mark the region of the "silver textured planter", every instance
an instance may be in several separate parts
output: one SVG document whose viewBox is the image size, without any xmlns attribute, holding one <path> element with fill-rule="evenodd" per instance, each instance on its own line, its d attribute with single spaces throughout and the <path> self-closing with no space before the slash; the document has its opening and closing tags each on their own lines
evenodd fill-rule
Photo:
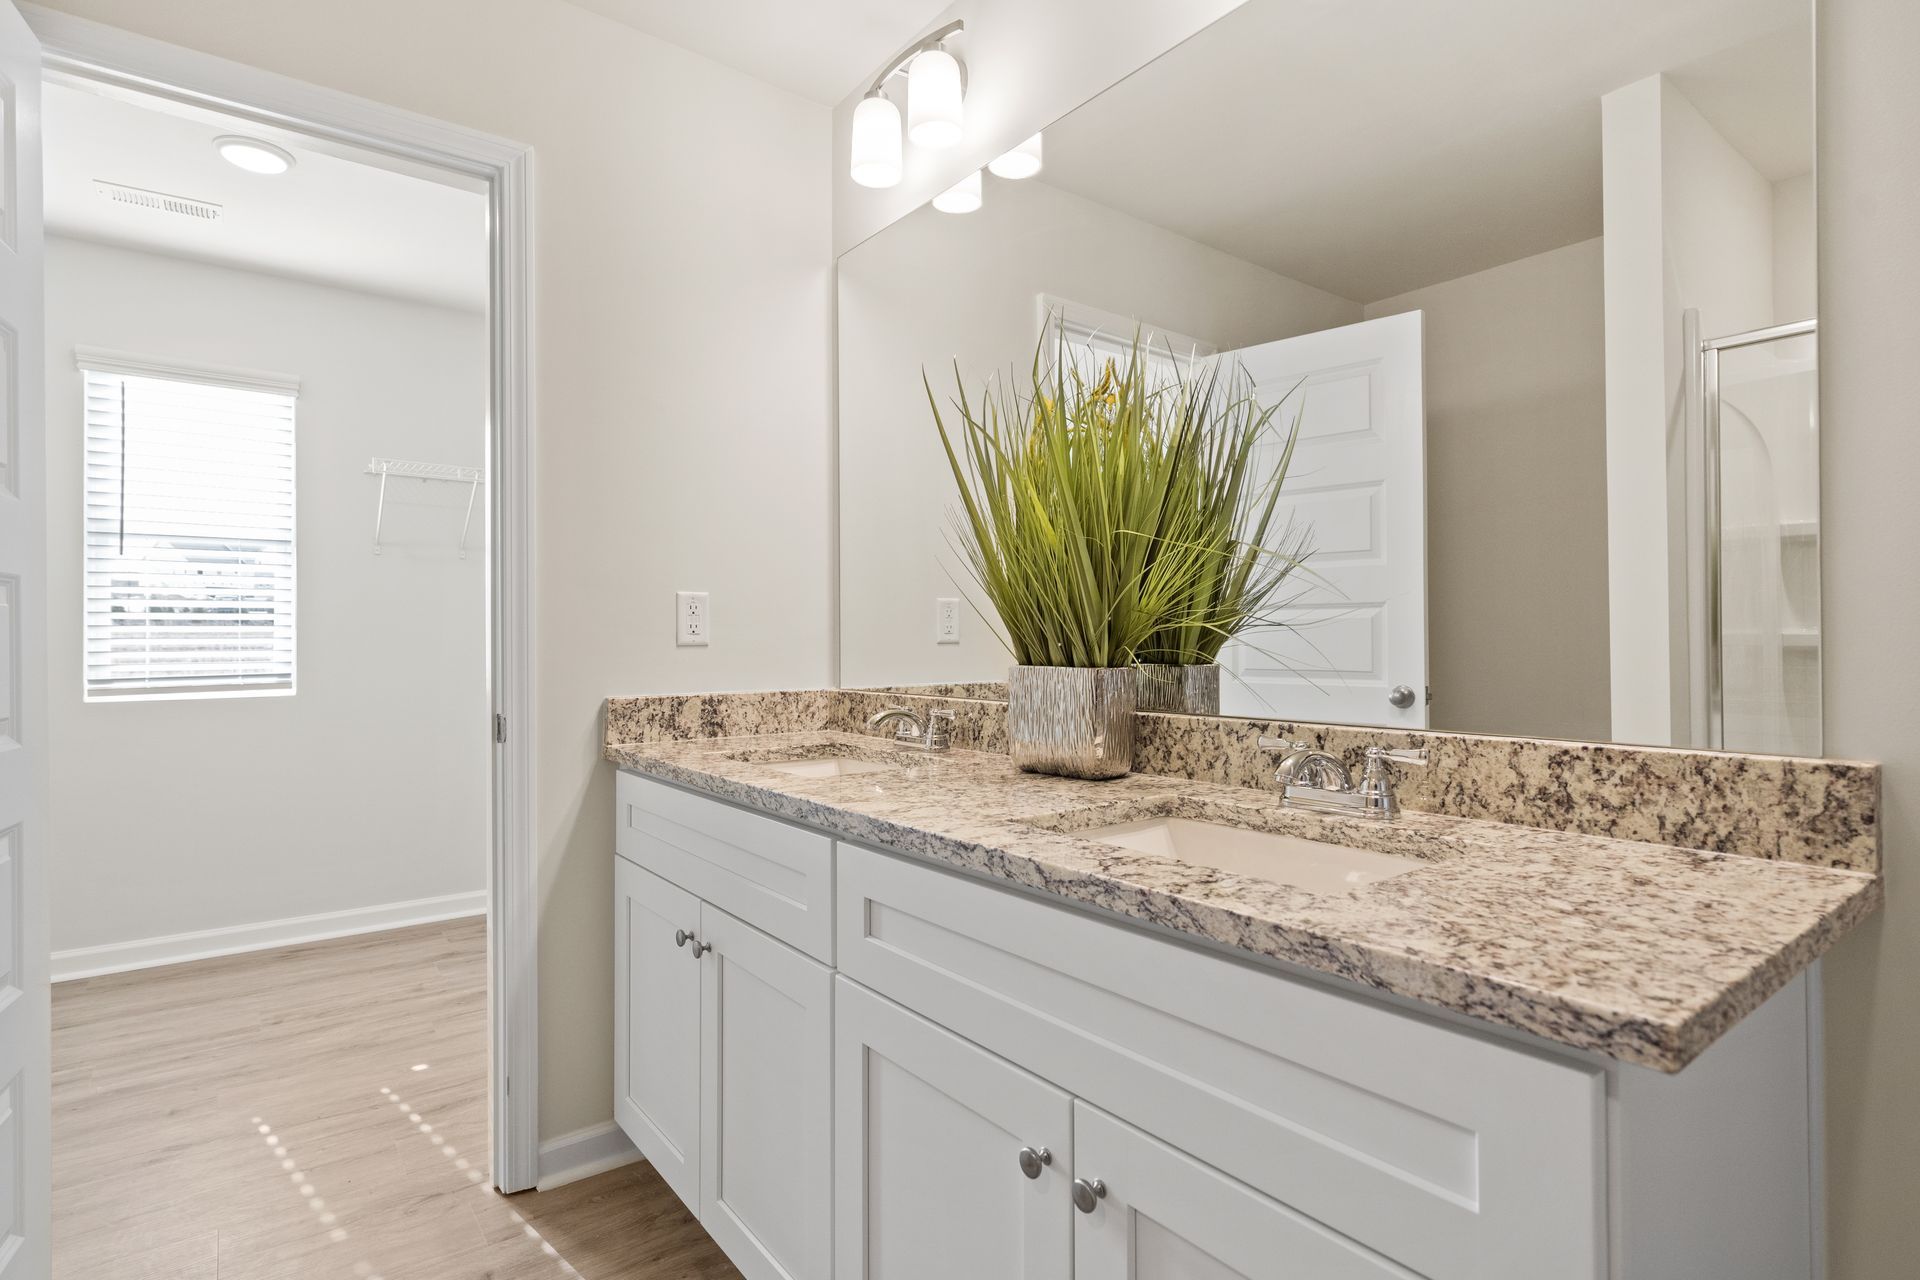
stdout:
<svg viewBox="0 0 1920 1280">
<path fill-rule="evenodd" d="M 1137 678 L 1133 668 L 1083 668 L 1016 666 L 1009 670 L 1007 717 L 1009 752 L 1016 767 L 1026 771 L 1094 780 L 1122 777 L 1132 769 Z"/>
<path fill-rule="evenodd" d="M 1193 715 L 1218 715 L 1220 710 L 1221 666 L 1214 664 L 1140 664 L 1137 668 L 1137 710 L 1163 712 Z"/>
</svg>

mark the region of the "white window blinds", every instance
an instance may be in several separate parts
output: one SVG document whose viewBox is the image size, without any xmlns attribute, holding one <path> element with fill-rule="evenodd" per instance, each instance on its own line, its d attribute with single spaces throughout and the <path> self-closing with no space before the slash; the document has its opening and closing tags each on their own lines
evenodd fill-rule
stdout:
<svg viewBox="0 0 1920 1280">
<path fill-rule="evenodd" d="M 295 663 L 294 387 L 263 385 L 259 378 L 201 380 L 188 373 L 147 374 L 142 363 L 83 354 L 85 457 L 84 666 L 88 698 L 162 693 L 183 694 L 292 689 Z"/>
</svg>

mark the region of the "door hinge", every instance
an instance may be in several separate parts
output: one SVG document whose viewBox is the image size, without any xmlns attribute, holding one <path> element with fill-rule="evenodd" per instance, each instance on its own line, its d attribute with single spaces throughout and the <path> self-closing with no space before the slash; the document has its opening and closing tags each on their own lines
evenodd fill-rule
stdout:
<svg viewBox="0 0 1920 1280">
<path fill-rule="evenodd" d="M 504 744 L 507 739 L 507 720 L 504 713 L 495 713 L 493 720 L 493 741 L 498 744 Z"/>
</svg>

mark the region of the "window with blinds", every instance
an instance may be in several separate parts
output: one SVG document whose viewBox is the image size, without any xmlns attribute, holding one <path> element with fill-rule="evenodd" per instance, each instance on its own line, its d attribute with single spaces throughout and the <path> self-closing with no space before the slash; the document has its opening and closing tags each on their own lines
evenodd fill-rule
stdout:
<svg viewBox="0 0 1920 1280">
<path fill-rule="evenodd" d="M 247 376 L 198 375 L 82 353 L 85 428 L 84 666 L 86 697 L 197 695 L 292 690 L 295 670 L 295 385 Z"/>
</svg>

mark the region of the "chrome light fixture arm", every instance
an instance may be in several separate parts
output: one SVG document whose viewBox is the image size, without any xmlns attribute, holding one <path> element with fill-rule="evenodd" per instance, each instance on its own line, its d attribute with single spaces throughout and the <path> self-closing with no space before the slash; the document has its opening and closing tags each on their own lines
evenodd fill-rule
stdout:
<svg viewBox="0 0 1920 1280">
<path fill-rule="evenodd" d="M 879 96 L 884 90 L 886 83 L 894 76 L 904 74 L 915 56 L 928 50 L 940 48 L 947 39 L 964 31 L 965 21 L 956 19 L 935 30 L 906 48 L 888 62 L 884 71 L 876 77 L 865 97 Z M 955 58 L 960 63 L 964 88 L 965 66 L 964 60 Z"/>
</svg>

